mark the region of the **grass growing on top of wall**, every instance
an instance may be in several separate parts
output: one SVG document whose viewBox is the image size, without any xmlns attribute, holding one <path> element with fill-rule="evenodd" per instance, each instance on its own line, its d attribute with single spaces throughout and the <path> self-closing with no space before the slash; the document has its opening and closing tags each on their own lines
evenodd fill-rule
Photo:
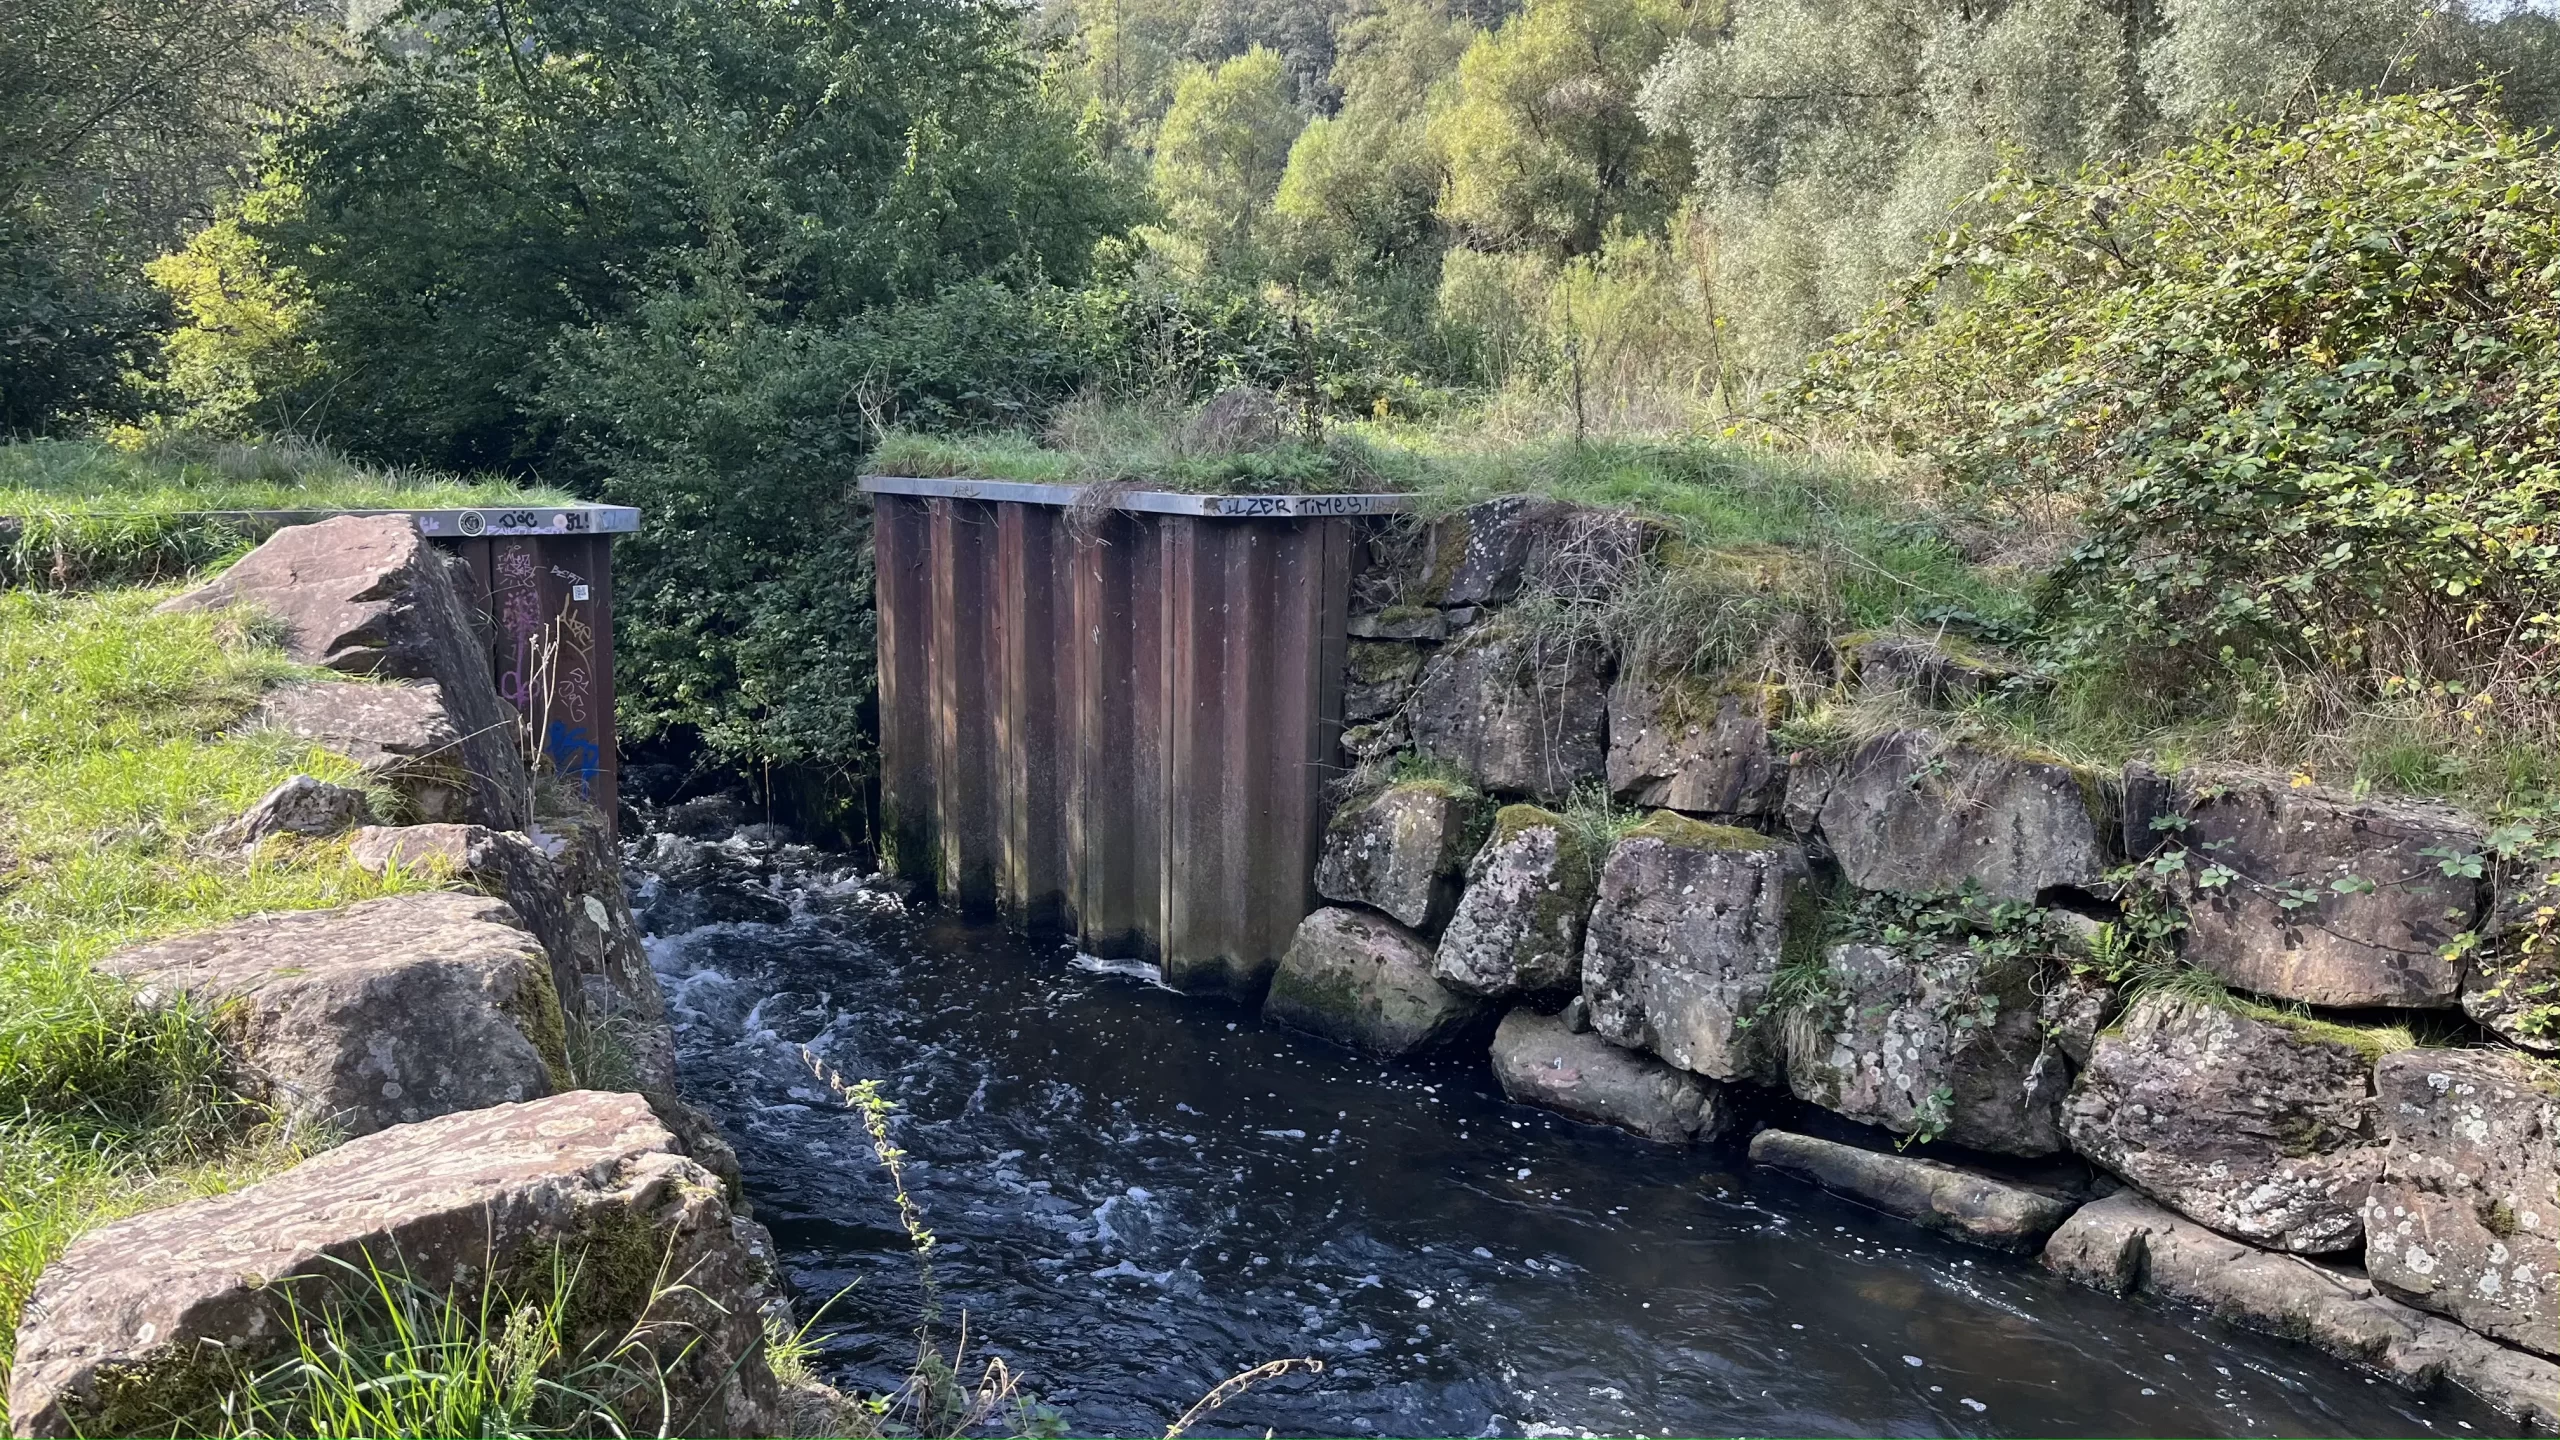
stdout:
<svg viewBox="0 0 2560 1440">
<path fill-rule="evenodd" d="M 292 1160 L 296 1150 L 221 1085 L 212 1016 L 195 1006 L 143 1006 L 130 987 L 99 974 L 94 962 L 119 946 L 266 911 L 324 908 L 424 884 L 420 879 L 376 879 L 352 864 L 343 844 L 271 841 L 250 858 L 209 849 L 204 836 L 296 772 L 350 784 L 353 764 L 276 733 L 221 734 L 250 711 L 263 687 L 295 670 L 269 643 L 224 616 L 152 614 L 165 592 L 121 590 L 67 596 L 0 590 L 0 1392 L 19 1314 L 41 1268 L 83 1231 L 125 1213 L 238 1186 Z"/>
<path fill-rule="evenodd" d="M 128 449 L 93 441 L 39 440 L 0 444 L 0 584 L 38 584 L 53 587 L 167 580 L 246 548 L 239 531 L 203 517 L 206 511 L 449 508 L 566 503 L 561 493 L 423 472 L 384 470 L 357 465 L 315 445 L 279 441 L 253 445 L 167 439 Z"/>
</svg>

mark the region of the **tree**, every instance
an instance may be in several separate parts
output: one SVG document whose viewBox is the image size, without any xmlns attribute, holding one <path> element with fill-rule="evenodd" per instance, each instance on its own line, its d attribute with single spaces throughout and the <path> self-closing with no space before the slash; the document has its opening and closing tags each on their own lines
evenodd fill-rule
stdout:
<svg viewBox="0 0 2560 1440">
<path fill-rule="evenodd" d="M 1260 266 L 1259 223 L 1279 186 L 1304 117 L 1293 105 L 1278 54 L 1259 47 L 1214 67 L 1198 66 L 1183 75 L 1159 132 L 1153 166 L 1155 193 L 1165 212 L 1166 226 L 1157 247 L 1181 270 L 1196 276 L 1252 277 Z"/>
<path fill-rule="evenodd" d="M 1338 113 L 1311 121 L 1296 139 L 1274 200 L 1274 211 L 1290 224 L 1301 270 L 1348 282 L 1369 270 L 1419 259 L 1435 267 L 1444 236 L 1436 212 L 1448 173 L 1429 140 L 1430 99 L 1446 82 L 1478 32 L 1430 0 L 1391 0 L 1384 8 L 1345 27 L 1331 79 L 1343 98 Z"/>
<path fill-rule="evenodd" d="M 1430 131 L 1448 166 L 1449 184 L 1439 212 L 1478 249 L 1540 248 L 1560 258 L 1596 252 L 1614 221 L 1642 230 L 1660 226 L 1677 207 L 1691 172 L 1685 136 L 1676 131 L 1647 129 L 1636 107 L 1643 78 L 1674 41 L 1710 27 L 1717 19 L 1702 0 L 1534 0 L 1527 8 L 1473 43 L 1460 61 L 1450 102 L 1434 116 Z"/>
</svg>

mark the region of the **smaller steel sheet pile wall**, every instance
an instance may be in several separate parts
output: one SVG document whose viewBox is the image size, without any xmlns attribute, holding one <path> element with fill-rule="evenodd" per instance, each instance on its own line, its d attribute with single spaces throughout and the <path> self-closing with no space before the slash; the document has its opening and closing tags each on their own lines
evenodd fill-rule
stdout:
<svg viewBox="0 0 2560 1440">
<path fill-rule="evenodd" d="M 1087 952 L 1158 960 L 1169 983 L 1193 991 L 1258 992 L 1312 901 L 1310 879 L 1323 824 L 1321 790 L 1336 748 L 1352 534 L 1344 518 L 1235 519 L 1066 509 L 1047 504 L 877 494 L 876 503 L 884 863 L 932 886 L 943 901 L 1033 930 L 1071 934 Z"/>
</svg>

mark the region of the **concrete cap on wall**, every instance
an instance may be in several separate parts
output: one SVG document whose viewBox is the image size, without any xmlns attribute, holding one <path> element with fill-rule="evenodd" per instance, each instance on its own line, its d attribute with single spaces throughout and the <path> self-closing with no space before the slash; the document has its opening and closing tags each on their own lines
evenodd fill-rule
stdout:
<svg viewBox="0 0 2560 1440">
<path fill-rule="evenodd" d="M 1290 494 L 1214 495 L 1136 490 L 1112 492 L 1105 488 L 982 479 L 867 476 L 860 479 L 861 491 L 871 494 L 1029 504 L 1062 507 L 1099 503 L 1107 508 L 1129 512 L 1239 519 L 1321 517 L 1396 514 L 1409 510 L 1413 496 L 1398 494 Z"/>
</svg>

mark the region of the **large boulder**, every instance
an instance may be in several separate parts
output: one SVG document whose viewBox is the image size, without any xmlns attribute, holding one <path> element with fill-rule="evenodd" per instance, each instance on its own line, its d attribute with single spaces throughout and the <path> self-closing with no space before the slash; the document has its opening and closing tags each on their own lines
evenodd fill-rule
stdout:
<svg viewBox="0 0 2560 1440">
<path fill-rule="evenodd" d="M 1818 998 L 1791 1013 L 1786 1027 L 1788 1084 L 1797 1097 L 1847 1117 L 1906 1136 L 1946 1140 L 1980 1150 L 2036 1157 L 2061 1150 L 2060 1107 L 2069 1083 L 2067 1066 L 2044 1034 L 2038 992 L 2044 978 L 2035 958 L 1914 940 L 1912 951 L 1868 943 L 1843 944 L 1829 951 Z"/>
<path fill-rule="evenodd" d="M 2294 1256 L 2253 1249 L 2177 1217 L 2130 1190 L 2083 1205 L 2053 1236 L 2042 1253 L 2044 1266 L 2067 1277 L 2117 1294 L 2144 1292 L 2205 1309 L 2219 1319 L 2306 1342 L 2353 1361 L 2375 1367 L 2412 1390 L 2428 1391 L 2443 1383 L 2458 1385 L 2536 1430 L 2560 1430 L 2560 1367 L 2379 1295 L 2371 1281 Z"/>
<path fill-rule="evenodd" d="M 2074 1211 L 2073 1202 L 1943 1162 L 1869 1150 L 1771 1128 L 1754 1135 L 1748 1152 L 1753 1162 L 1789 1173 L 1884 1212 L 1971 1243 L 2018 1252 L 2035 1250 Z"/>
<path fill-rule="evenodd" d="M 1612 1044 L 1590 1032 L 1576 1033 L 1561 1019 L 1521 1007 L 1506 1015 L 1495 1033 L 1492 1049 L 1493 1070 L 1508 1099 L 1553 1110 L 1577 1119 L 1615 1126 L 1656 1141 L 1678 1144 L 1714 1139 L 1728 1125 L 1730 1112 L 1720 1085 Z"/>
<path fill-rule="evenodd" d="M 2510 1043 L 2545 1054 L 2560 1053 L 2560 882 L 2546 863 L 2509 884 L 2495 904 L 2463 980 L 2460 1004 L 2469 1017 Z"/>
<path fill-rule="evenodd" d="M 474 779 L 466 767 L 463 743 L 440 686 L 426 681 L 383 682 L 323 681 L 283 685 L 269 691 L 245 723 L 250 727 L 280 730 L 359 763 L 367 777 L 393 790 L 404 801 L 405 818 L 426 822 L 459 822 L 474 813 Z"/>
<path fill-rule="evenodd" d="M 1463 873 L 1480 830 L 1481 799 L 1464 788 L 1437 781 L 1411 781 L 1390 786 L 1363 804 L 1342 808 L 1330 824 L 1313 881 L 1320 896 L 1337 902 L 1369 905 L 1418 930 L 1437 931 L 1458 903 Z"/>
<path fill-rule="evenodd" d="M 1477 629 L 1442 649 L 1430 662 L 1407 706 L 1415 748 L 1425 757 L 1451 766 L 1485 790 L 1560 800 L 1579 784 L 1605 775 L 1607 678 L 1603 657 L 1586 644 L 1551 639 L 1521 628 L 1496 624 Z"/>
<path fill-rule="evenodd" d="M 2096 777 L 2062 762 L 1944 741 L 1928 731 L 1906 730 L 1875 736 L 1838 767 L 1819 807 L 1819 826 L 1848 881 L 1861 889 L 1916 894 L 1952 892 L 1971 882 L 1988 896 L 2030 901 L 2053 888 L 2093 889 L 2112 866 L 2114 823 L 2107 786 Z"/>
<path fill-rule="evenodd" d="M 1526 590 L 1595 599 L 1623 581 L 1642 560 L 1653 534 L 1646 521 L 1630 512 L 1598 509 L 1532 496 L 1507 496 L 1479 503 L 1433 523 L 1425 541 L 1422 572 L 1407 588 L 1405 597 L 1416 603 L 1459 607 L 1505 604 Z"/>
<path fill-rule="evenodd" d="M 1512 805 L 1496 813 L 1492 834 L 1468 865 L 1465 888 L 1435 953 L 1433 973 L 1441 982 L 1464 993 L 1493 997 L 1579 988 L 1586 923 L 1595 900 L 1599 861 L 1588 842 L 1559 816 L 1533 805 Z"/>
<path fill-rule="evenodd" d="M 2451 1007 L 2459 1002 L 2464 967 L 2452 947 L 2480 916 L 2483 886 L 2474 878 L 2482 833 L 2466 819 L 2443 807 L 2358 801 L 2281 781 L 2232 780 L 2178 786 L 2177 826 L 2161 832 L 2186 849 L 2186 864 L 2175 885 L 2188 913 L 2184 957 L 2235 986 L 2259 994 L 2331 1007 Z"/>
<path fill-rule="evenodd" d="M 516 716 L 494 690 L 486 650 L 453 582 L 449 560 L 421 537 L 406 515 L 344 516 L 280 530 L 210 583 L 164 603 L 168 611 L 195 611 L 247 606 L 279 623 L 284 651 L 297 661 L 350 674 L 433 681 L 449 717 L 472 789 L 471 821 L 517 830 L 526 823 L 529 783 L 516 743 Z"/>
<path fill-rule="evenodd" d="M 1609 693 L 1609 745 L 1605 773 L 1610 790 L 1623 802 L 1705 815 L 1757 821 L 1778 815 L 1786 789 L 1786 763 L 1770 746 L 1769 728 L 1783 717 L 1784 690 L 1760 684 L 1707 685 L 1690 677 L 1640 676 L 1622 674 Z"/>
<path fill-rule="evenodd" d="M 1771 985 L 1790 946 L 1806 944 L 1819 922 L 1818 903 L 1802 849 L 1752 832 L 1660 812 L 1619 840 L 1606 861 L 1584 947 L 1584 988 L 1594 1029 L 1615 1043 L 1652 1052 L 1674 1066 L 1721 1080 L 1765 1079 L 1776 1073 L 1779 1025 L 1769 1022 Z"/>
<path fill-rule="evenodd" d="M 1328 907 L 1304 918 L 1276 970 L 1263 1012 L 1268 1020 L 1382 1056 L 1403 1057 L 1480 1043 L 1496 1017 L 1489 1002 L 1447 989 L 1432 978 L 1430 946 L 1394 921 L 1350 909 Z"/>
<path fill-rule="evenodd" d="M 8 1409 L 16 1435 L 211 1433 L 224 1422 L 217 1405 L 243 1371 L 254 1373 L 290 1354 L 294 1315 L 372 1314 L 370 1267 L 404 1275 L 431 1293 L 452 1293 L 465 1315 L 508 1316 L 521 1304 L 548 1301 L 556 1262 L 575 1272 L 566 1340 L 575 1350 L 600 1356 L 630 1335 L 648 1360 L 616 1394 L 623 1434 L 776 1435 L 780 1398 L 762 1349 L 762 1313 L 778 1296 L 770 1241 L 761 1228 L 733 1215 L 715 1178 L 682 1154 L 639 1097 L 582 1091 L 440 1117 L 354 1140 L 256 1186 L 143 1214 L 89 1231 L 43 1273 L 20 1328 Z"/>
<path fill-rule="evenodd" d="M 2133 1002 L 2117 1031 L 2101 1036 L 2065 1108 L 2064 1128 L 2074 1148 L 2146 1193 L 2202 1223 L 2256 1245 L 2305 1254 L 2351 1251 L 2362 1241 L 2362 1208 L 2384 1160 L 2369 1079 L 2377 1053 L 2353 1030 L 2278 1014 L 2257 1014 L 2205 999 L 2157 991 Z"/>
<path fill-rule="evenodd" d="M 2560 1069 L 2503 1051 L 2418 1049 L 2386 1056 L 2375 1070 L 2379 1109 L 2390 1143 L 2383 1174 L 2365 1206 L 2366 1264 L 2372 1279 L 2388 1293 L 2419 1307 L 2445 1314 L 2475 1331 L 2552 1356 L 2560 1356 Z"/>
<path fill-rule="evenodd" d="M 241 1066 L 243 1087 L 305 1123 L 357 1136 L 458 1111 L 541 1097 L 568 1086 L 571 1074 L 563 1017 L 544 951 L 503 902 L 480 896 L 432 892 L 390 897 L 336 909 L 250 917 L 213 930 L 129 948 L 102 961 L 101 969 L 141 986 L 148 997 L 179 995 L 219 1008 Z"/>
</svg>

